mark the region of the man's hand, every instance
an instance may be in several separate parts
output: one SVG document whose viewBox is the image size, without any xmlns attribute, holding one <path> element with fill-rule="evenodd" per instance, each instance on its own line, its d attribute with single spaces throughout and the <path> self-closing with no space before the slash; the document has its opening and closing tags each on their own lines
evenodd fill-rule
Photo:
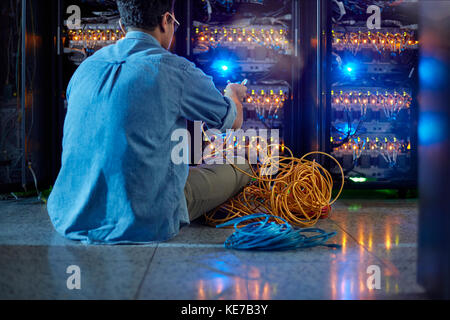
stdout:
<svg viewBox="0 0 450 320">
<path fill-rule="evenodd" d="M 247 91 L 247 87 L 241 84 L 235 83 L 232 83 L 228 84 L 225 90 L 225 96 L 226 96 L 234 100 L 235 99 L 239 100 L 241 102 L 246 97 Z"/>
<path fill-rule="evenodd" d="M 243 109 L 242 102 L 245 97 L 246 97 L 247 93 L 247 87 L 244 85 L 236 83 L 232 83 L 228 84 L 225 90 L 225 96 L 231 99 L 235 102 L 237 109 L 237 116 L 232 128 L 233 129 L 237 130 L 237 129 L 241 128 L 243 120 Z"/>
</svg>

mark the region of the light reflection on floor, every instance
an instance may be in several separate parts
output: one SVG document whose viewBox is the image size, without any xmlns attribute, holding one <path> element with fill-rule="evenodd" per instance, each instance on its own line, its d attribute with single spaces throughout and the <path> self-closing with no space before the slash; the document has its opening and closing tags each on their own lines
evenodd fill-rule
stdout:
<svg viewBox="0 0 450 320">
<path fill-rule="evenodd" d="M 407 293 L 415 275 L 411 274 L 406 282 L 404 281 L 405 275 L 400 276 L 396 265 L 390 258 L 394 249 L 396 259 L 402 260 L 401 233 L 409 231 L 400 228 L 404 218 L 402 214 L 408 217 L 408 212 L 401 212 L 393 216 L 389 214 L 387 208 L 379 208 L 375 214 L 367 205 L 357 204 L 346 210 L 341 209 L 333 215 L 339 217 L 332 221 L 338 225 L 342 232 L 338 232 L 337 241 L 343 248 L 338 252 L 328 252 L 323 254 L 328 258 L 322 259 L 321 266 L 317 269 L 327 281 L 323 281 L 324 288 L 321 292 L 324 298 L 337 299 L 375 299 L 388 296 L 393 297 L 401 292 Z M 290 271 L 286 273 L 286 279 L 267 281 L 263 269 L 276 268 L 277 263 L 261 263 L 261 266 L 255 265 L 248 266 L 244 275 L 230 277 L 222 277 L 199 279 L 197 283 L 198 299 L 221 298 L 226 290 L 226 298 L 237 299 L 276 299 L 281 296 L 274 288 L 279 287 L 281 292 L 289 277 L 296 269 L 296 263 L 292 263 L 289 267 L 283 266 Z M 381 289 L 369 289 L 367 282 L 369 275 L 367 269 L 372 264 L 381 266 Z M 313 280 L 301 277 L 304 272 L 300 271 L 292 281 L 298 281 L 299 290 L 302 290 L 302 279 L 307 282 Z M 405 243 L 409 250 L 408 257 L 415 251 L 415 243 Z M 410 239 L 415 239 L 415 229 L 405 236 Z M 227 271 L 232 271 L 235 266 L 230 265 Z M 314 261 L 308 264 L 314 270 Z M 408 263 L 413 264 L 416 263 L 409 258 Z M 281 294 L 282 299 L 290 298 Z M 242 272 L 242 265 L 238 270 Z M 302 266 L 308 262 L 301 263 Z M 327 295 L 326 290 L 330 290 Z M 308 296 L 304 293 L 300 294 Z"/>
</svg>

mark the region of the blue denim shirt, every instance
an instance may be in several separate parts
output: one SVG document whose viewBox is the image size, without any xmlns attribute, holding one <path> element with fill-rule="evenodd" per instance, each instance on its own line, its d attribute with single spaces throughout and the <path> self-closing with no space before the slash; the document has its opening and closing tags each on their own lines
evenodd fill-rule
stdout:
<svg viewBox="0 0 450 320">
<path fill-rule="evenodd" d="M 55 229 L 65 237 L 87 243 L 137 243 L 167 240 L 177 234 L 181 226 L 189 222 L 184 190 L 188 174 L 188 164 L 174 164 L 171 160 L 171 149 L 180 141 L 171 141 L 171 136 L 175 129 L 186 128 L 186 120 L 202 120 L 210 127 L 224 131 L 232 127 L 236 117 L 236 105 L 217 90 L 210 77 L 206 75 L 192 63 L 162 48 L 157 40 L 149 34 L 133 31 L 115 44 L 101 49 L 82 63 L 75 72 L 67 88 L 68 108 L 64 125 L 62 166 L 48 201 L 47 209 Z"/>
</svg>

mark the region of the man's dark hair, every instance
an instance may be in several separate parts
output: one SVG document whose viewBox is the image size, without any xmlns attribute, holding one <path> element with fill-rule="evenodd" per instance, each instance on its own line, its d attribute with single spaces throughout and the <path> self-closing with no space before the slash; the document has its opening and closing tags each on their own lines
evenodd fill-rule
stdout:
<svg viewBox="0 0 450 320">
<path fill-rule="evenodd" d="M 167 12 L 173 13 L 175 0 L 117 0 L 117 5 L 122 21 L 123 26 L 126 28 L 136 28 L 149 30 L 153 30 L 160 24 L 163 15 Z"/>
</svg>

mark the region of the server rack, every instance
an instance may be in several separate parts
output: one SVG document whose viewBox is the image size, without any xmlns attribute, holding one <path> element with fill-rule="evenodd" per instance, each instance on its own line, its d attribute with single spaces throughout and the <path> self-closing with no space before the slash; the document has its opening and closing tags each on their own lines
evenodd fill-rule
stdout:
<svg viewBox="0 0 450 320">
<path fill-rule="evenodd" d="M 40 192 L 53 182 L 54 176 L 51 172 L 53 167 L 51 159 L 58 141 L 50 128 L 58 122 L 55 118 L 59 109 L 54 102 L 56 93 L 57 77 L 61 70 L 57 67 L 56 32 L 58 27 L 56 1 L 51 1 L 45 8 L 40 1 L 32 0 L 14 0 L 0 3 L 1 16 L 1 30 L 0 43 L 3 48 L 2 53 L 0 93 L 0 192 L 5 193 L 21 191 Z"/>
<path fill-rule="evenodd" d="M 411 1 L 399 3 L 392 1 L 361 1 L 345 0 L 327 2 L 329 16 L 327 20 L 331 27 L 327 31 L 330 48 L 327 57 L 328 78 L 326 91 L 330 98 L 322 106 L 329 115 L 328 125 L 322 128 L 330 135 L 324 149 L 338 159 L 344 169 L 347 188 L 394 188 L 403 191 L 417 186 L 417 124 L 418 106 L 417 102 L 418 82 L 418 26 L 418 1 Z M 330 171 L 337 176 L 340 172 L 336 166 L 332 166 Z"/>
<path fill-rule="evenodd" d="M 290 0 L 215 1 L 187 0 L 179 10 L 178 16 L 184 26 L 177 38 L 177 53 L 190 59 L 207 74 L 212 76 L 219 90 L 224 90 L 228 81 L 237 82 L 248 79 L 248 95 L 244 102 L 244 120 L 243 131 L 267 129 L 271 137 L 273 129 L 278 130 L 280 141 L 280 149 L 283 153 L 285 145 L 296 151 L 296 132 L 299 121 L 294 120 L 299 114 L 295 105 L 298 100 L 298 71 L 300 63 L 299 55 L 298 10 L 299 2 Z"/>
</svg>

